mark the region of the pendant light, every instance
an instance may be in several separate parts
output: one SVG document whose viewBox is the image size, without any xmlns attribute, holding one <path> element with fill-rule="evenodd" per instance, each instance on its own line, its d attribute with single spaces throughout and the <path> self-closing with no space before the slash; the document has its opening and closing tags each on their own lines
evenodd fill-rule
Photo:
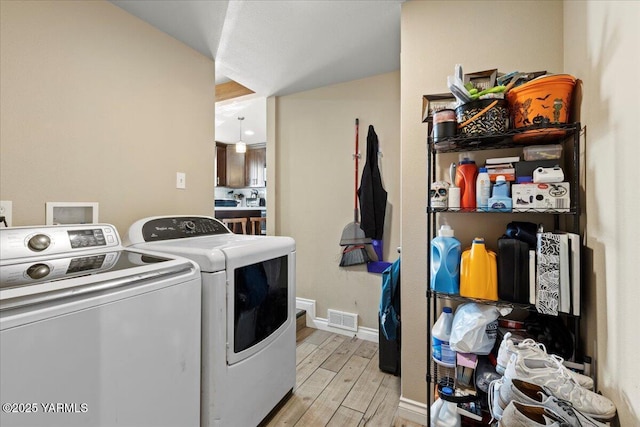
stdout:
<svg viewBox="0 0 640 427">
<path fill-rule="evenodd" d="M 239 141 L 235 144 L 235 148 L 237 153 L 245 153 L 246 151 L 246 145 L 242 140 L 242 122 L 244 119 L 244 117 L 237 117 L 240 122 L 240 136 Z"/>
</svg>

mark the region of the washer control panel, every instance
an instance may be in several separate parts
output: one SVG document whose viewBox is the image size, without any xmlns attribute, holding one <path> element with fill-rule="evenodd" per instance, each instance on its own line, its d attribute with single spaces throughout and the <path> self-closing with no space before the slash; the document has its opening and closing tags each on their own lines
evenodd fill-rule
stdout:
<svg viewBox="0 0 640 427">
<path fill-rule="evenodd" d="M 75 225 L 36 227 L 22 227 L 0 228 L 0 261 L 15 259 L 67 253 L 89 249 L 105 249 L 119 247 L 121 242 L 114 226 L 106 224 L 92 224 L 90 225 Z"/>
<path fill-rule="evenodd" d="M 212 217 L 196 216 L 179 216 L 177 217 L 158 217 L 150 218 L 136 222 L 131 228 L 129 232 L 129 237 L 132 243 L 138 243 L 205 236 L 227 234 L 231 234 L 229 230 L 218 220 Z"/>
</svg>

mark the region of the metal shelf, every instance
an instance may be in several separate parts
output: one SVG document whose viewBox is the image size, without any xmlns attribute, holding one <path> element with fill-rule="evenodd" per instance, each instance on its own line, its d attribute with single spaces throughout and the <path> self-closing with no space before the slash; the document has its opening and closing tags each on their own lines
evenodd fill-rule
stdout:
<svg viewBox="0 0 640 427">
<path fill-rule="evenodd" d="M 442 138 L 436 143 L 432 137 L 428 137 L 428 143 L 430 151 L 440 153 L 468 151 L 489 150 L 504 148 L 521 148 L 533 143 L 541 145 L 557 143 L 558 139 L 571 137 L 580 132 L 580 123 L 574 123 L 570 124 L 561 124 L 541 126 L 533 126 L 517 129 L 511 129 L 499 134 L 467 135 L 460 134 L 454 137 Z"/>
<path fill-rule="evenodd" d="M 472 136 L 460 135 L 434 142 L 432 137 L 427 138 L 428 169 L 427 174 L 427 188 L 429 192 L 438 175 L 436 158 L 439 154 L 469 151 L 490 150 L 509 148 L 523 148 L 530 145 L 562 144 L 565 151 L 564 159 L 565 175 L 570 183 L 571 203 L 570 208 L 565 211 L 542 209 L 520 209 L 509 212 L 490 212 L 473 209 L 463 209 L 451 210 L 443 208 L 432 208 L 428 202 L 426 211 L 428 215 L 427 228 L 427 236 L 430 241 L 435 235 L 437 224 L 436 217 L 441 214 L 449 215 L 462 213 L 515 215 L 530 214 L 553 215 L 555 228 L 559 228 L 560 217 L 567 218 L 563 228 L 580 235 L 580 137 L 582 129 L 580 123 L 528 127 L 524 129 L 512 129 L 499 134 Z M 535 311 L 535 305 L 527 304 L 519 304 L 507 301 L 495 301 L 481 300 L 446 294 L 438 293 L 428 289 L 426 293 L 427 301 L 427 346 L 428 373 L 427 378 L 427 402 L 431 401 L 434 385 L 438 385 L 441 378 L 451 376 L 450 368 L 444 368 L 431 361 L 431 328 L 437 319 L 437 300 L 442 299 L 463 302 L 474 302 L 531 311 Z M 579 317 L 562 313 L 568 323 L 573 322 L 574 345 L 577 361 L 582 360 L 579 353 L 580 331 Z M 430 280 L 430 251 L 427 251 L 427 288 Z M 428 404 L 427 411 L 430 417 L 430 405 Z"/>
<path fill-rule="evenodd" d="M 555 209 L 526 209 L 518 208 L 517 210 L 505 211 L 497 211 L 481 210 L 473 208 L 460 208 L 452 209 L 427 207 L 427 214 L 436 213 L 462 213 L 485 214 L 497 214 L 501 213 L 506 214 L 528 214 L 532 213 L 543 214 L 566 215 L 577 215 L 577 207 L 573 207 L 567 210 L 562 211 Z"/>
<path fill-rule="evenodd" d="M 470 298 L 455 294 L 447 294 L 438 292 L 431 290 L 427 290 L 427 298 L 433 298 L 446 299 L 459 302 L 475 302 L 481 304 L 490 305 L 498 307 L 505 307 L 515 309 L 531 310 L 535 310 L 535 306 L 530 304 L 523 304 L 511 302 L 510 301 L 496 300 L 498 301 L 475 298 Z"/>
</svg>

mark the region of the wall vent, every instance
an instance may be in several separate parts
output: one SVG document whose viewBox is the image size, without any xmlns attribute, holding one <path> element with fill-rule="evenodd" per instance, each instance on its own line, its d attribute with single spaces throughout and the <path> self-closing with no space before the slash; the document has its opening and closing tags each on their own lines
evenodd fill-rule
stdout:
<svg viewBox="0 0 640 427">
<path fill-rule="evenodd" d="M 328 309 L 328 326 L 344 329 L 352 331 L 357 332 L 358 325 L 357 314 Z"/>
</svg>

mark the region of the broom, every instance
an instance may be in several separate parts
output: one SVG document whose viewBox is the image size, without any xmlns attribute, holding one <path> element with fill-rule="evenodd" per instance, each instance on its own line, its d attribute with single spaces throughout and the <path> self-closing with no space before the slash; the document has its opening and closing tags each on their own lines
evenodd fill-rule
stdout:
<svg viewBox="0 0 640 427">
<path fill-rule="evenodd" d="M 364 232 L 361 228 L 358 219 L 359 215 L 357 194 L 358 184 L 358 180 L 359 136 L 359 119 L 355 118 L 355 125 L 356 132 L 355 139 L 355 180 L 354 203 L 354 221 L 346 225 L 343 230 L 341 238 L 340 245 L 345 247 L 343 251 L 340 266 L 347 266 L 367 263 L 372 260 L 378 260 L 372 248 L 370 248 L 372 240 L 366 237 Z"/>
</svg>

